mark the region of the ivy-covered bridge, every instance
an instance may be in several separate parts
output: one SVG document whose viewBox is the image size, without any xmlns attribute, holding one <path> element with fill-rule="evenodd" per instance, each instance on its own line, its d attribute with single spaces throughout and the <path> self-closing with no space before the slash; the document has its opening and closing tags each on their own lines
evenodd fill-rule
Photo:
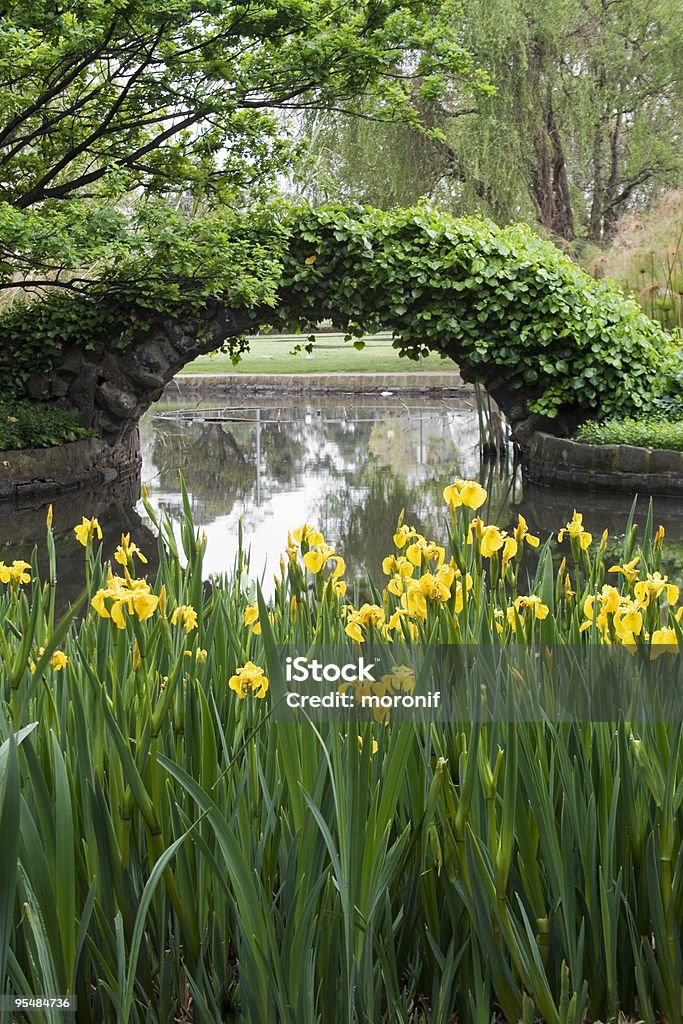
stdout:
<svg viewBox="0 0 683 1024">
<path fill-rule="evenodd" d="M 113 275 L 84 295 L 49 294 L 30 304 L 13 304 L 2 316 L 4 375 L 15 394 L 77 409 L 82 423 L 113 446 L 130 440 L 145 409 L 158 398 L 167 382 L 190 360 L 225 344 L 235 353 L 245 350 L 244 336 L 266 326 L 309 333 L 312 325 L 325 320 L 356 338 L 381 328 L 392 330 L 401 353 L 412 359 L 428 349 L 456 362 L 465 380 L 482 382 L 508 417 L 516 440 L 524 446 L 537 427 L 565 435 L 585 418 L 644 410 L 668 385 L 678 363 L 671 338 L 613 285 L 593 280 L 553 246 L 523 226 L 500 229 L 486 221 L 451 218 L 423 206 L 386 213 L 366 208 L 301 208 L 277 214 L 235 218 L 230 242 L 235 248 L 234 283 L 211 278 L 211 238 L 197 239 L 154 276 L 153 270 L 136 281 Z"/>
</svg>

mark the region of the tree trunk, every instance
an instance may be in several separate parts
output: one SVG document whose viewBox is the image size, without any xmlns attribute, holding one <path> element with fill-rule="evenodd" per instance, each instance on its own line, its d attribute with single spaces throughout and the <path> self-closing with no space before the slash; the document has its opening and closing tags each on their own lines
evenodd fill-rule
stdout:
<svg viewBox="0 0 683 1024">
<path fill-rule="evenodd" d="M 603 118 L 596 128 L 593 149 L 593 195 L 591 205 L 589 225 L 589 237 L 592 241 L 599 242 L 605 241 L 613 231 L 619 215 L 620 204 L 618 195 L 620 182 L 621 158 L 621 130 L 622 114 L 617 114 L 615 124 L 606 134 Z M 606 178 L 606 147 L 609 146 L 609 173 Z"/>
<path fill-rule="evenodd" d="M 565 154 L 560 131 L 554 112 L 551 86 L 545 82 L 543 63 L 546 58 L 543 45 L 537 41 L 531 47 L 529 58 L 533 91 L 541 107 L 534 134 L 533 164 L 530 169 L 531 192 L 540 223 L 550 232 L 569 241 L 574 238 L 573 214 Z"/>
</svg>

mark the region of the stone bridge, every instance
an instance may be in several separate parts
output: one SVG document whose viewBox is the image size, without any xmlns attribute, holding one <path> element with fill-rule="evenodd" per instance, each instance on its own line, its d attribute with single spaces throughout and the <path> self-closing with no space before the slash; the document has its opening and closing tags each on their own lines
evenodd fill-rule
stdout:
<svg viewBox="0 0 683 1024">
<path fill-rule="evenodd" d="M 464 381 L 481 381 L 506 415 L 518 444 L 524 447 L 538 428 L 566 437 L 581 420 L 614 411 L 634 412 L 655 382 L 670 338 L 612 285 L 591 279 L 557 249 L 521 226 L 501 230 L 487 221 L 457 220 L 422 207 L 386 213 L 362 208 L 295 211 L 281 230 L 281 281 L 272 304 L 237 309 L 226 300 L 211 298 L 191 313 L 145 315 L 145 329 L 130 328 L 140 319 L 133 308 L 121 308 L 118 326 L 87 344 L 67 340 L 53 356 L 50 373 L 32 375 L 27 391 L 34 400 L 55 402 L 77 409 L 82 422 L 111 447 L 128 452 L 141 414 L 159 398 L 166 384 L 191 360 L 263 327 L 310 332 L 310 325 L 330 320 L 335 328 L 359 337 L 381 327 L 392 330 L 402 353 L 414 357 L 424 350 L 437 351 L 457 364 Z M 125 347 L 121 347 L 121 324 L 127 331 Z"/>
</svg>

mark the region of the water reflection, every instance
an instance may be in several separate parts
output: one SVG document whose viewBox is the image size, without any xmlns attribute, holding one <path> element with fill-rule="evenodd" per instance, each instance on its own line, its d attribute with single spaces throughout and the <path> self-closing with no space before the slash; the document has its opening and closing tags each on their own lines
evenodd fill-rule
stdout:
<svg viewBox="0 0 683 1024">
<path fill-rule="evenodd" d="M 140 516 L 136 507 L 140 492 L 140 480 L 136 477 L 122 482 L 109 483 L 105 488 L 80 490 L 64 494 L 53 501 L 53 526 L 57 559 L 59 605 L 62 610 L 79 594 L 85 583 L 84 549 L 75 539 L 73 527 L 84 515 L 97 517 L 103 526 L 104 536 L 102 547 L 103 560 L 112 559 L 121 534 L 130 532 L 148 556 L 148 573 L 153 576 L 158 566 L 156 539 L 148 529 L 148 521 Z M 36 547 L 41 578 L 47 578 L 46 520 L 47 504 L 26 499 L 18 505 L 0 502 L 0 560 L 9 561 L 16 558 L 31 559 Z"/>
<path fill-rule="evenodd" d="M 251 575 L 262 577 L 269 593 L 289 529 L 305 521 L 317 523 L 347 561 L 349 579 L 359 580 L 366 595 L 366 569 L 377 582 L 382 581 L 381 558 L 390 548 L 399 511 L 424 534 L 446 539 L 442 487 L 455 476 L 479 479 L 490 493 L 489 504 L 481 511 L 487 520 L 509 528 L 521 510 L 533 532 L 544 538 L 566 522 L 575 506 L 583 512 L 585 525 L 597 538 L 606 526 L 613 537 L 623 534 L 632 500 L 629 496 L 587 493 L 578 481 L 575 492 L 537 488 L 522 490 L 519 474 L 513 472 L 512 460 L 483 463 L 479 457 L 477 412 L 471 403 L 463 400 L 403 400 L 396 396 L 348 400 L 290 396 L 244 400 L 237 406 L 158 404 L 141 421 L 142 473 L 153 506 L 178 518 L 182 510 L 179 471 L 183 473 L 197 527 L 205 529 L 208 539 L 206 574 L 229 571 L 236 553 L 239 519 L 251 549 Z M 149 572 L 153 575 L 156 544 L 139 498 L 139 482 L 68 494 L 54 502 L 61 594 L 66 601 L 79 593 L 83 577 L 83 552 L 71 530 L 82 514 L 98 516 L 105 529 L 104 557 L 110 557 L 121 533 L 130 531 L 150 558 Z M 20 508 L 0 503 L 0 559 L 28 558 L 36 542 L 44 566 L 45 507 L 38 503 Z M 666 570 L 672 577 L 683 578 L 683 501 L 659 498 L 655 499 L 655 524 L 663 523 L 667 528 Z M 647 497 L 638 500 L 636 519 L 643 524 L 647 513 Z"/>
<path fill-rule="evenodd" d="M 366 569 L 378 580 L 381 575 L 381 557 L 389 550 L 399 511 L 405 509 L 406 520 L 425 533 L 442 533 L 442 486 L 455 475 L 480 477 L 477 412 L 467 401 L 404 401 L 394 397 L 346 403 L 308 399 L 284 405 L 276 399 L 245 402 L 236 409 L 200 406 L 191 411 L 164 406 L 151 411 L 142 423 L 143 476 L 153 505 L 177 516 L 181 507 L 177 470 L 183 472 L 196 520 L 207 531 L 207 572 L 219 572 L 230 568 L 236 551 L 239 518 L 251 546 L 251 573 L 270 581 L 286 542 L 287 530 L 305 521 L 315 522 L 345 557 L 351 578 L 362 578 Z M 491 517 L 499 519 L 515 496 L 509 474 L 503 471 L 493 483 Z"/>
</svg>

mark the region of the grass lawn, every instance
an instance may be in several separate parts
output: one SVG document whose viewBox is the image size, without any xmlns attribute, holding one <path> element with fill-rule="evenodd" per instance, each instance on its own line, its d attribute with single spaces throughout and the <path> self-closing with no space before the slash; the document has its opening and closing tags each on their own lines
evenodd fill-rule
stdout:
<svg viewBox="0 0 683 1024">
<path fill-rule="evenodd" d="M 392 347 L 389 333 L 366 338 L 366 347 L 360 351 L 354 349 L 352 342 L 345 342 L 342 334 L 321 334 L 312 355 L 305 353 L 291 354 L 295 344 L 306 342 L 305 336 L 281 335 L 259 336 L 252 338 L 250 350 L 235 367 L 228 355 L 218 353 L 200 357 L 186 366 L 182 372 L 198 374 L 243 373 L 266 373 L 271 374 L 288 373 L 376 372 L 374 373 L 431 371 L 440 373 L 457 370 L 452 360 L 444 360 L 433 354 L 419 361 L 401 358 Z"/>
</svg>

